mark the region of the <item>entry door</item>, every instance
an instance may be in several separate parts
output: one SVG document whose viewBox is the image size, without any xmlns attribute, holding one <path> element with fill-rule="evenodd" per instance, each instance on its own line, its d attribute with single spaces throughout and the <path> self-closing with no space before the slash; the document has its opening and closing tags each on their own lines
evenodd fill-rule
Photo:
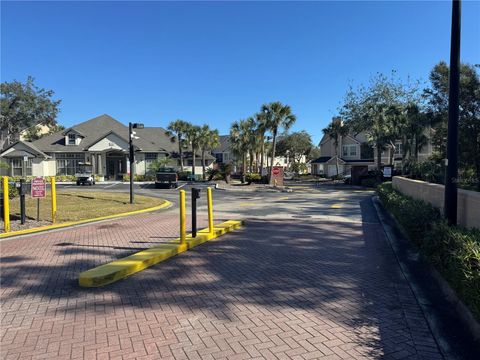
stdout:
<svg viewBox="0 0 480 360">
<path fill-rule="evenodd" d="M 115 160 L 111 159 L 110 158 L 107 162 L 107 174 L 109 179 L 115 179 L 115 173 L 116 175 L 115 166 Z"/>
</svg>

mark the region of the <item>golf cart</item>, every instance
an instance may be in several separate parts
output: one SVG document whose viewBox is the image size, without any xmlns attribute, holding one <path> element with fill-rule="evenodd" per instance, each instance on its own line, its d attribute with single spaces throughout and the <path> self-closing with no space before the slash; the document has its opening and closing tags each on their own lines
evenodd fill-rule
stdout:
<svg viewBox="0 0 480 360">
<path fill-rule="evenodd" d="M 76 184 L 77 186 L 82 185 L 88 185 L 90 186 L 95 184 L 95 178 L 93 172 L 93 167 L 91 163 L 85 162 L 80 162 L 79 165 L 79 172 L 75 174 L 76 178 Z"/>
</svg>

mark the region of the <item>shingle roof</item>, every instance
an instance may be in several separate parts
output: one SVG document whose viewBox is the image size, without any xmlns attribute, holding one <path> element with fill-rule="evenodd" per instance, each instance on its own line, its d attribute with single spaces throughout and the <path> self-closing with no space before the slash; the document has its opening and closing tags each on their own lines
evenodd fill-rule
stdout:
<svg viewBox="0 0 480 360">
<path fill-rule="evenodd" d="M 230 140 L 230 136 L 228 135 L 222 135 L 220 136 L 219 137 L 219 146 L 213 150 L 213 153 L 217 153 L 226 152 L 230 150 L 230 145 L 231 147 Z"/>
<path fill-rule="evenodd" d="M 19 140 L 2 150 L 1 154 L 3 155 L 5 152 L 18 144 L 22 144 L 33 151 L 33 152 L 37 154 L 34 155 L 40 155 L 48 159 L 48 155 L 43 152 L 31 142 L 23 141 Z M 9 153 L 8 156 L 10 157 L 15 156 L 17 156 L 13 153 L 18 150 L 14 150 L 14 151 Z"/>
<path fill-rule="evenodd" d="M 312 164 L 319 163 L 324 163 L 331 159 L 331 156 L 322 156 L 324 157 L 320 157 L 316 159 L 311 162 Z"/>
<path fill-rule="evenodd" d="M 70 128 L 42 138 L 31 143 L 44 152 L 81 152 L 85 150 L 94 143 L 110 133 L 115 133 L 128 143 L 128 127 L 108 115 L 105 114 L 78 124 Z M 162 151 L 170 152 L 175 150 L 175 144 L 172 144 L 169 138 L 165 133 L 165 129 L 158 127 L 147 127 L 143 129 L 135 129 L 136 135 L 140 139 L 135 139 L 134 144 L 143 151 L 149 151 L 153 152 Z M 65 145 L 65 135 L 70 129 L 82 134 L 84 137 L 79 145 Z"/>
</svg>

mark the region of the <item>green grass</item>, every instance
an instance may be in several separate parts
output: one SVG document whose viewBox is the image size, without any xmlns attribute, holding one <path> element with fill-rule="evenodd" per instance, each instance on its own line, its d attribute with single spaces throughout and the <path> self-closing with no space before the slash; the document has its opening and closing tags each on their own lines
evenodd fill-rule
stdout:
<svg viewBox="0 0 480 360">
<path fill-rule="evenodd" d="M 129 194 L 121 193 L 85 192 L 57 192 L 57 222 L 64 222 L 75 221 L 93 218 L 139 210 L 160 205 L 165 202 L 162 199 L 138 195 L 135 196 L 135 204 L 129 204 Z M 40 199 L 40 220 L 51 221 L 51 198 L 49 193 L 46 198 Z M 26 213 L 29 218 L 36 219 L 37 209 L 37 200 L 26 195 Z M 19 217 L 20 211 L 19 196 L 10 200 L 10 211 L 11 215 Z"/>
</svg>

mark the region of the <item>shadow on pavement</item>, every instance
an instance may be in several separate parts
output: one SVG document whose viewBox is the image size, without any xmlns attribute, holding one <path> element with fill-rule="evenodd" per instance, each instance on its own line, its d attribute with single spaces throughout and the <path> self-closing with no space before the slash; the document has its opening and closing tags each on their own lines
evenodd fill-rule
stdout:
<svg viewBox="0 0 480 360">
<path fill-rule="evenodd" d="M 205 310 L 213 312 L 219 319 L 230 321 L 237 318 L 237 312 L 260 311 L 274 311 L 288 316 L 291 311 L 304 311 L 307 320 L 334 333 L 341 333 L 368 351 L 367 356 L 373 358 L 402 352 L 407 356 L 419 355 L 414 336 L 431 346 L 431 341 L 418 313 L 408 287 L 401 275 L 392 252 L 385 241 L 383 232 L 369 198 L 360 201 L 362 223 L 339 223 L 302 220 L 262 220 L 248 221 L 245 229 L 204 245 L 146 270 L 127 279 L 103 288 L 89 289 L 79 288 L 76 282 L 78 273 L 98 265 L 98 260 L 111 255 L 114 250 L 126 250 L 121 256 L 129 254 L 139 248 L 116 248 L 88 245 L 88 252 L 77 244 L 66 244 L 59 247 L 57 263 L 32 266 L 22 257 L 2 258 L 2 286 L 11 289 L 1 297 L 4 304 L 22 299 L 67 299 L 76 300 L 48 310 L 56 314 L 102 310 L 98 315 L 103 316 L 125 306 L 160 311 L 175 305 L 184 311 Z M 72 261 L 62 262 L 62 255 L 78 253 L 79 257 Z M 343 209 L 342 216 L 354 215 L 347 209 Z"/>
</svg>

